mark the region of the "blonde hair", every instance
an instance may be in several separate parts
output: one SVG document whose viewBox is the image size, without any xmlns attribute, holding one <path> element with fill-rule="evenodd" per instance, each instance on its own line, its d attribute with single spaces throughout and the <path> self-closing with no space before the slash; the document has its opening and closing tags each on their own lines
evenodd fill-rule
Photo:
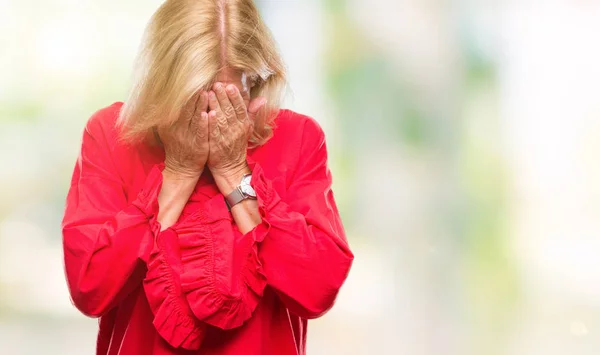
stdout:
<svg viewBox="0 0 600 355">
<path fill-rule="evenodd" d="M 250 91 L 250 97 L 265 96 L 268 104 L 257 115 L 254 131 L 250 138 L 250 145 L 263 145 L 272 135 L 273 121 L 278 111 L 283 91 L 286 85 L 285 68 L 272 37 L 252 0 L 166 0 L 152 17 L 146 29 L 134 71 L 134 82 L 129 96 L 121 110 L 118 124 L 121 129 L 121 138 L 130 141 L 146 137 L 153 128 L 169 125 L 177 120 L 183 107 L 199 89 L 209 89 L 220 71 L 226 67 L 244 72 L 254 84 Z"/>
</svg>

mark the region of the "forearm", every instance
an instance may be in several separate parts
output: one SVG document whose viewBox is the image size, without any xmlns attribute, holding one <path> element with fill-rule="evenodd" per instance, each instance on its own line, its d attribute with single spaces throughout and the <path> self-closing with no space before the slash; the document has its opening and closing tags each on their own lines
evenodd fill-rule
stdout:
<svg viewBox="0 0 600 355">
<path fill-rule="evenodd" d="M 161 189 L 158 196 L 159 210 L 157 219 L 161 226 L 161 231 L 167 229 L 177 222 L 199 179 L 200 173 L 196 176 L 189 176 L 176 174 L 166 169 L 162 172 L 163 176 L 163 181 Z"/>
<path fill-rule="evenodd" d="M 253 199 L 245 199 L 231 208 L 232 216 L 240 232 L 244 234 L 248 233 L 250 231 L 262 221 L 259 211 L 257 201 Z M 252 172 L 246 165 L 244 168 L 231 173 L 213 176 L 217 185 L 223 196 L 229 195 L 238 185 L 244 175 Z"/>
<path fill-rule="evenodd" d="M 256 200 L 247 199 L 232 207 L 231 211 L 233 218 L 241 233 L 245 234 L 252 230 L 256 226 L 261 223 L 262 220 L 258 208 L 258 204 Z"/>
</svg>

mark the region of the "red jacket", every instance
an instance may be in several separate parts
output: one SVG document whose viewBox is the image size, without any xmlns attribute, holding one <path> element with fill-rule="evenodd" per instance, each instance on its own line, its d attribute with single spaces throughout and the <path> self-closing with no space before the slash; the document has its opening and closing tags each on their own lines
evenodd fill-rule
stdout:
<svg viewBox="0 0 600 355">
<path fill-rule="evenodd" d="M 263 222 L 245 235 L 239 231 L 207 168 L 201 177 L 178 222 L 162 232 L 156 218 L 158 210 L 157 195 L 161 188 L 164 153 L 161 148 L 148 145 L 127 145 L 118 139 L 115 123 L 122 104 L 116 103 L 95 113 L 86 125 L 81 150 L 72 178 L 62 227 L 66 275 L 73 302 L 80 311 L 90 316 L 100 317 L 97 354 L 110 355 L 209 354 L 288 355 L 305 353 L 307 319 L 319 317 L 332 306 L 353 260 L 334 199 L 323 131 L 314 119 L 286 110 L 281 110 L 275 122 L 274 136 L 263 146 L 248 150 L 248 162 L 253 172 L 251 184 L 256 191 Z"/>
</svg>

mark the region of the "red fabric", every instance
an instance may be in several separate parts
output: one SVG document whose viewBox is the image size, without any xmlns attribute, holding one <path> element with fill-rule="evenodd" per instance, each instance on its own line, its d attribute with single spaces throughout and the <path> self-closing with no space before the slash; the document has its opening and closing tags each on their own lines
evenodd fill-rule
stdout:
<svg viewBox="0 0 600 355">
<path fill-rule="evenodd" d="M 86 315 L 100 317 L 97 355 L 207 354 L 289 355 L 305 353 L 307 319 L 319 317 L 332 306 L 353 260 L 333 196 L 324 135 L 315 120 L 288 110 L 281 110 L 276 120 L 274 135 L 265 145 L 248 151 L 248 162 L 253 171 L 252 184 L 257 194 L 262 223 L 244 236 L 238 229 L 208 170 L 202 175 L 178 222 L 162 232 L 156 218 L 158 211 L 157 195 L 161 188 L 164 153 L 160 148 L 145 145 L 129 146 L 118 139 L 115 123 L 122 104 L 117 103 L 94 114 L 85 128 L 80 156 L 74 170 L 63 222 L 63 243 L 67 280 L 74 305 Z"/>
</svg>

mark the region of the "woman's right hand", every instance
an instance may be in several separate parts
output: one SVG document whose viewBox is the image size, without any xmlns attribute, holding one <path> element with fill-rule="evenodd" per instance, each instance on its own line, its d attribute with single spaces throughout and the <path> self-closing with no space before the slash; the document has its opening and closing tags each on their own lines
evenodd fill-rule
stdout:
<svg viewBox="0 0 600 355">
<path fill-rule="evenodd" d="M 182 110 L 179 118 L 173 125 L 166 127 L 159 127 L 157 130 L 165 151 L 165 171 L 176 176 L 192 178 L 197 178 L 201 175 L 207 160 L 209 151 L 208 138 L 208 93 L 202 90 L 197 92 L 188 102 Z"/>
</svg>

